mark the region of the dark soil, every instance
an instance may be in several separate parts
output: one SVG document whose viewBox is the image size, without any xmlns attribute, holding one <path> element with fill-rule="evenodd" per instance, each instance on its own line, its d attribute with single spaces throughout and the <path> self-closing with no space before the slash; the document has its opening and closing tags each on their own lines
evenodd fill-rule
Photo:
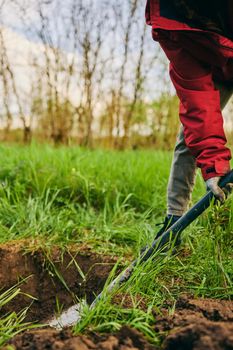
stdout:
<svg viewBox="0 0 233 350">
<path fill-rule="evenodd" d="M 26 332 L 15 337 L 10 343 L 15 350 L 43 350 L 48 349 L 55 350 L 60 349 L 75 350 L 98 350 L 156 350 L 160 349 L 167 350 L 233 350 L 233 303 L 229 301 L 205 300 L 194 300 L 180 299 L 177 303 L 175 313 L 169 317 L 169 305 L 161 310 L 161 315 L 155 315 L 156 319 L 155 331 L 160 334 L 162 347 L 151 346 L 140 333 L 127 327 L 123 327 L 117 334 L 105 335 L 90 334 L 87 336 L 76 336 L 72 335 L 70 330 L 60 331 L 55 331 L 50 329 L 33 331 Z"/>
<path fill-rule="evenodd" d="M 14 245 L 0 245 L 0 292 L 7 290 L 21 280 L 30 277 L 20 286 L 21 290 L 37 299 L 32 304 L 28 312 L 27 321 L 42 321 L 53 315 L 56 308 L 56 298 L 65 309 L 74 304 L 74 296 L 81 297 L 85 296 L 90 303 L 94 298 L 95 294 L 101 291 L 108 276 L 113 266 L 116 262 L 116 259 L 92 253 L 90 250 L 77 251 L 75 247 L 71 248 L 63 254 L 59 249 L 53 249 L 48 259 L 47 253 L 41 249 L 25 253 L 25 249 L 28 242 L 17 243 Z M 31 304 L 32 300 L 26 296 L 20 295 L 11 302 L 3 309 L 1 309 L 1 314 L 11 311 L 20 311 Z M 85 276 L 85 282 L 78 270 L 77 263 Z M 60 275 L 64 279 L 65 283 L 61 282 Z"/>
<path fill-rule="evenodd" d="M 125 350 L 157 350 L 157 348 L 151 345 L 144 339 L 140 333 L 127 327 L 123 327 L 119 332 L 113 335 L 104 335 L 106 336 L 93 335 L 88 337 L 84 336 L 73 336 L 69 330 L 59 332 L 52 330 L 43 330 L 28 332 L 15 337 L 11 344 L 14 346 L 13 349 L 31 350 L 48 350 L 46 349 L 55 350 Z"/>
<path fill-rule="evenodd" d="M 25 241 L 18 245 L 0 245 L 0 285 L 2 290 L 10 289 L 20 279 L 31 276 L 22 286 L 22 290 L 36 298 L 31 307 L 28 314 L 28 320 L 35 322 L 46 320 L 52 316 L 56 307 L 56 297 L 65 309 L 72 305 L 74 294 L 79 297 L 86 296 L 88 301 L 92 301 L 96 293 L 100 292 L 112 267 L 116 261 L 114 258 L 104 257 L 93 253 L 87 249 L 81 249 L 77 254 L 77 248 L 72 247 L 69 252 L 63 254 L 58 249 L 54 249 L 49 258 L 42 249 L 25 253 Z M 182 298 L 177 301 L 175 312 L 170 316 L 172 305 L 166 304 L 160 311 L 154 315 L 156 320 L 154 328 L 161 340 L 161 349 L 166 350 L 233 350 L 233 302 L 224 300 L 213 300 Z M 74 336 L 70 330 L 58 331 L 51 329 L 31 330 L 18 335 L 10 343 L 13 350 L 41 350 L 45 349 L 58 350 L 93 350 L 99 349 L 104 350 L 157 350 L 158 347 L 150 345 L 139 332 L 124 326 L 118 333 L 107 335 L 89 334 L 85 336 Z M 19 311 L 30 304 L 28 297 L 22 295 L 9 304 L 5 310 L 1 310 L 1 314 L 10 311 Z M 112 300 L 126 308 L 132 306 L 132 301 L 129 295 L 120 295 Z M 138 298 L 138 307 L 146 309 L 146 301 Z M 77 263 L 85 276 L 84 282 L 77 268 Z M 63 277 L 69 289 L 64 286 L 59 275 Z"/>
<path fill-rule="evenodd" d="M 184 298 L 177 301 L 175 313 L 171 316 L 169 316 L 169 312 L 167 307 L 161 310 L 161 315 L 155 315 L 157 320 L 155 330 L 160 333 L 163 344 L 163 349 L 170 350 L 220 350 L 233 350 L 233 302 L 231 301 L 203 299 L 193 300 L 189 300 Z"/>
</svg>

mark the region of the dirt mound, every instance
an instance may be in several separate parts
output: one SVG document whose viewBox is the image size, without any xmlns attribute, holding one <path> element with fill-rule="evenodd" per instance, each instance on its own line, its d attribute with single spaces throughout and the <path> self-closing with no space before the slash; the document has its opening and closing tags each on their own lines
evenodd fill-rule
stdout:
<svg viewBox="0 0 233 350">
<path fill-rule="evenodd" d="M 48 349 L 53 350 L 102 350 L 157 350 L 157 348 L 151 345 L 144 339 L 140 333 L 127 327 L 123 327 L 119 332 L 113 335 L 108 335 L 102 336 L 94 335 L 88 337 L 84 336 L 73 336 L 69 330 L 59 332 L 51 330 L 43 330 L 28 332 L 15 337 L 11 344 L 15 350 L 29 350 L 33 349 L 46 350 Z"/>
<path fill-rule="evenodd" d="M 108 276 L 117 259 L 95 254 L 88 250 L 84 250 L 77 252 L 78 247 L 72 247 L 63 254 L 59 249 L 54 248 L 49 256 L 41 249 L 25 253 L 28 242 L 15 243 L 17 244 L 0 245 L 0 292 L 7 290 L 20 281 L 30 276 L 20 287 L 22 291 L 36 298 L 33 302 L 28 312 L 27 321 L 42 321 L 53 315 L 56 308 L 56 302 L 65 309 L 74 304 L 74 296 L 81 297 L 85 296 L 89 302 L 93 300 L 96 293 L 101 291 Z M 24 308 L 29 306 L 32 301 L 27 296 L 21 295 L 11 302 L 3 309 L 1 309 L 1 314 L 12 311 L 19 312 Z"/>
<path fill-rule="evenodd" d="M 181 299 L 177 301 L 175 313 L 171 316 L 169 316 L 168 308 L 161 309 L 161 316 L 156 315 L 156 325 L 155 330 L 161 334 L 161 338 L 163 341 L 163 349 L 168 350 L 220 350 L 224 349 L 228 350 L 233 349 L 233 301 L 215 300 L 206 300 L 202 299 L 194 300 Z"/>
<path fill-rule="evenodd" d="M 208 322 L 200 321 L 199 323 L 191 324 L 169 335 L 164 344 L 164 349 L 169 350 L 174 350 L 172 349 L 181 350 L 185 349 L 188 350 L 228 350 L 233 349 L 233 325 L 221 323 Z"/>
</svg>

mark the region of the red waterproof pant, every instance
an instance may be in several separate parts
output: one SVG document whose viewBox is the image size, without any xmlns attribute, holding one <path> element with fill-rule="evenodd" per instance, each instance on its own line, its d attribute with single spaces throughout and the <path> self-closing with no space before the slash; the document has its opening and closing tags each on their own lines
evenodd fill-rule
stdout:
<svg viewBox="0 0 233 350">
<path fill-rule="evenodd" d="M 189 51 L 186 47 L 182 47 L 179 40 L 172 40 L 167 37 L 159 41 L 161 46 L 170 61 L 170 75 L 180 101 L 180 118 L 184 128 L 184 135 L 186 144 L 196 159 L 197 166 L 201 168 L 203 177 L 206 180 L 212 177 L 218 176 L 222 176 L 230 170 L 229 160 L 231 159 L 231 152 L 226 146 L 226 139 L 223 127 L 223 119 L 220 106 L 220 97 L 219 92 L 215 87 L 215 71 L 219 73 L 223 76 L 225 71 L 231 70 L 231 66 L 215 67 L 211 64 L 211 56 L 208 63 L 206 59 L 202 60 L 192 51 Z"/>
</svg>

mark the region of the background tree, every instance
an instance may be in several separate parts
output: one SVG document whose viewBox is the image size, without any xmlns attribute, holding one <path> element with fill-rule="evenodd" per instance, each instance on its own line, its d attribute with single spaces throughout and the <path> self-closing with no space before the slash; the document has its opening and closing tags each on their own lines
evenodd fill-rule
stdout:
<svg viewBox="0 0 233 350">
<path fill-rule="evenodd" d="M 101 145 L 120 148 L 146 146 L 169 148 L 174 144 L 179 123 L 178 116 L 178 103 L 168 77 L 167 61 L 156 43 L 151 39 L 150 28 L 145 25 L 144 16 L 145 0 L 137 0 L 110 2 L 105 0 L 32 0 L 1 0 L 0 6 L 0 99 L 1 134 L 5 140 L 13 133 L 16 128 L 20 130 L 23 142 L 29 142 L 32 136 L 58 144 L 75 142 L 83 146 L 90 147 Z"/>
</svg>

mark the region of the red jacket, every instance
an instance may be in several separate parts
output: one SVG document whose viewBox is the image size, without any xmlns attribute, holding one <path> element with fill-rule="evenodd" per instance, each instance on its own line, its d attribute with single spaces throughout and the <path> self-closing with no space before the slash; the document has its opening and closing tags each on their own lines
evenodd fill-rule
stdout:
<svg viewBox="0 0 233 350">
<path fill-rule="evenodd" d="M 233 41 L 230 39 L 233 39 L 233 0 L 225 0 L 225 6 L 227 6 L 227 15 L 228 29 L 230 35 L 231 33 L 231 38 L 227 37 L 224 32 L 220 33 L 220 30 L 217 31 L 213 28 L 208 28 L 208 23 L 206 23 L 206 29 L 204 24 L 192 22 L 190 18 L 183 18 L 179 17 L 179 13 L 170 14 L 174 8 L 174 5 L 171 4 L 175 2 L 175 0 L 147 0 L 146 9 L 146 20 L 147 24 L 152 26 L 153 30 L 153 36 L 155 40 L 160 30 L 179 31 L 197 32 L 201 33 L 205 32 L 205 35 L 209 40 L 200 39 L 200 42 L 205 43 L 211 50 L 215 50 L 220 51 L 220 54 L 228 58 L 233 58 Z M 214 0 L 200 0 L 203 2 L 209 3 L 211 7 Z M 217 2 L 220 0 L 215 0 Z"/>
<path fill-rule="evenodd" d="M 219 90 L 217 91 L 214 84 L 215 80 L 226 81 L 233 84 L 233 0 L 227 0 L 204 0 L 185 0 L 147 0 L 146 11 L 146 18 L 147 24 L 151 25 L 154 40 L 159 41 L 170 61 L 170 75 L 180 101 L 180 118 L 184 128 L 185 141 L 191 152 L 195 157 L 205 180 L 215 176 L 222 176 L 231 169 L 229 163 L 231 156 L 230 150 L 226 146 L 226 140 L 223 128 L 223 121 L 220 106 Z M 218 6 L 218 11 L 215 11 L 214 6 Z M 205 62 L 205 70 L 203 70 L 203 62 Z M 218 16 L 222 16 L 221 21 Z"/>
</svg>

